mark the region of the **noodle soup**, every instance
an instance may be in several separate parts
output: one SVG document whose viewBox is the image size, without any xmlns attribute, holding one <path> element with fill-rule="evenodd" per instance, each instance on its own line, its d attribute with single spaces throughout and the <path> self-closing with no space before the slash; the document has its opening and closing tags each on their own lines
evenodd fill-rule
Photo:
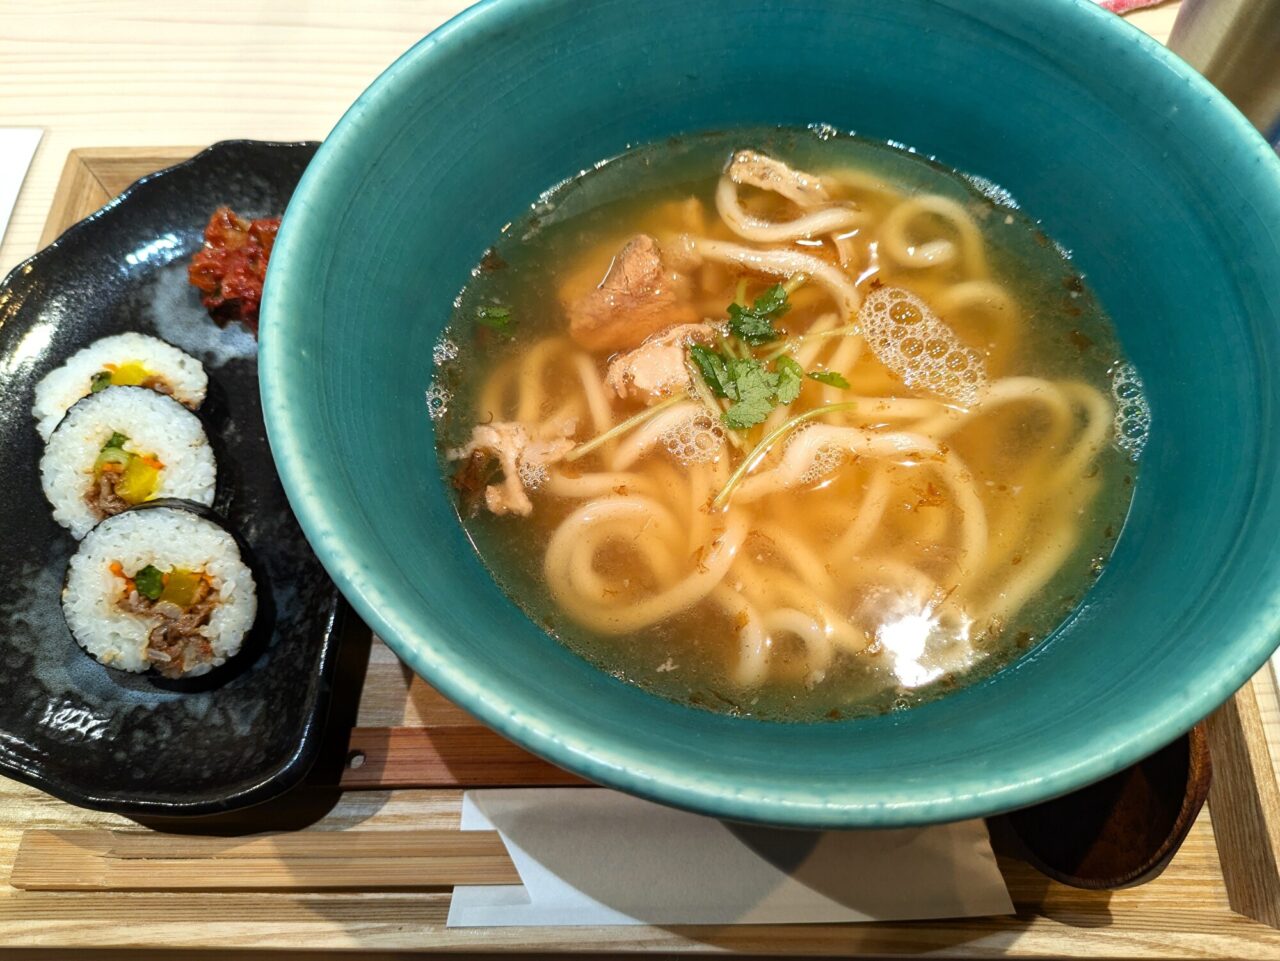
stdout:
<svg viewBox="0 0 1280 961">
<path fill-rule="evenodd" d="M 651 692 L 708 709 L 771 719 L 837 719 L 910 706 L 985 676 L 1044 638 L 1068 615 L 1105 562 L 1125 517 L 1148 417 L 1137 373 L 1125 363 L 1106 317 L 1069 260 L 1001 190 L 898 148 L 820 131 L 759 128 L 636 149 L 548 192 L 486 254 L 458 299 L 428 395 L 443 470 L 458 492 L 460 516 L 482 559 L 509 595 L 550 632 L 604 670 Z"/>
</svg>

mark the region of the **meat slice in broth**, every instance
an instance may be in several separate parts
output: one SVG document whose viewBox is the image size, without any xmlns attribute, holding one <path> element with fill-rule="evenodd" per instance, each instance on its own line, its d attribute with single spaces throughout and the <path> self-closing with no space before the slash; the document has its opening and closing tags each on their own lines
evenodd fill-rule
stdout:
<svg viewBox="0 0 1280 961">
<path fill-rule="evenodd" d="M 641 233 L 629 240 L 616 256 L 601 283 L 583 295 L 565 299 L 571 337 L 577 344 L 591 351 L 624 350 L 639 346 L 649 335 L 672 325 L 691 323 L 699 319 L 689 299 L 690 281 L 686 276 L 667 267 L 659 243 L 652 237 Z"/>
<path fill-rule="evenodd" d="M 638 347 L 613 359 L 608 367 L 606 382 L 619 398 L 653 399 L 692 389 L 691 375 L 686 360 L 686 348 L 693 343 L 713 344 L 719 335 L 719 331 L 709 323 L 676 325 L 665 331 L 652 335 Z"/>
</svg>

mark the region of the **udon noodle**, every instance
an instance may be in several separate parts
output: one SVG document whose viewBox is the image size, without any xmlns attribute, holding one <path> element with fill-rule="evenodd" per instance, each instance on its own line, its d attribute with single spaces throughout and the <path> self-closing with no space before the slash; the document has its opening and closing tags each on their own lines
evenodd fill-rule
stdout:
<svg viewBox="0 0 1280 961">
<path fill-rule="evenodd" d="M 1023 266 L 990 238 L 996 228 L 1031 238 L 1035 225 L 948 179 L 949 195 L 847 163 L 808 172 L 755 149 L 737 149 L 718 176 L 603 209 L 607 216 L 568 216 L 548 249 L 521 259 L 520 247 L 539 247 L 541 235 L 502 247 L 506 270 L 480 270 L 460 301 L 455 341 L 480 331 L 481 344 L 460 347 L 441 441 L 451 473 L 481 515 L 468 522 L 474 541 L 510 592 L 600 666 L 667 695 L 734 712 L 777 717 L 839 716 L 905 703 L 903 692 L 941 690 L 1007 660 L 1057 623 L 1105 556 L 1128 504 L 1127 463 L 1113 442 L 1116 421 L 1106 372 L 1118 359 L 1101 315 L 1058 251 L 1041 243 L 1031 260 L 1058 266 L 1058 275 L 1027 282 Z M 749 313 L 760 296 L 786 299 L 757 344 L 725 318 L 730 302 Z M 728 387 L 700 367 L 698 352 L 745 378 Z M 761 398 L 756 375 L 777 380 L 769 400 Z M 466 360 L 501 357 L 473 376 Z"/>
</svg>

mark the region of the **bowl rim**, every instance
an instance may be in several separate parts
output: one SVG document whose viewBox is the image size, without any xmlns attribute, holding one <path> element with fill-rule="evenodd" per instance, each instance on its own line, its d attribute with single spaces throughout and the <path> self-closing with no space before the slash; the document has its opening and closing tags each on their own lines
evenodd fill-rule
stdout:
<svg viewBox="0 0 1280 961">
<path fill-rule="evenodd" d="M 430 650 L 431 626 L 414 626 L 374 582 L 360 576 L 362 566 L 343 538 L 342 513 L 328 510 L 323 496 L 324 474 L 308 454 L 295 414 L 302 388 L 291 387 L 288 372 L 294 353 L 287 345 L 303 314 L 289 305 L 299 294 L 278 266 L 268 274 L 261 327 L 259 378 L 269 440 L 288 499 L 316 554 L 353 607 L 399 657 L 446 696 L 493 729 L 549 761 L 599 783 L 669 805 L 731 820 L 808 828 L 895 828 L 984 816 L 1037 803 L 1101 779 L 1170 743 L 1232 695 L 1266 660 L 1274 643 L 1261 622 L 1239 640 L 1236 658 L 1187 698 L 1153 705 L 1117 729 L 1109 750 L 1066 752 L 1050 761 L 1024 764 L 1014 778 L 996 780 L 975 792 L 913 787 L 911 799 L 868 804 L 863 801 L 818 800 L 800 788 L 742 789 L 729 785 L 711 787 L 676 768 L 649 761 L 641 753 L 616 743 L 596 744 L 580 733 L 565 734 L 548 729 L 534 713 L 522 714 L 491 698 L 483 685 L 456 664 Z M 273 254 L 273 264 L 300 255 L 314 210 L 308 202 L 311 194 L 322 190 L 334 158 L 362 136 L 360 119 L 396 89 L 399 79 L 435 49 L 466 43 L 472 26 L 489 16 L 537 16 L 541 11 L 573 5 L 574 0 L 483 0 L 449 19 L 411 47 L 378 76 L 343 115 L 306 170 L 289 205 Z M 1280 213 L 1280 159 L 1256 130 L 1217 89 L 1164 46 L 1091 0 L 1048 0 L 1036 6 L 1045 33 L 1059 26 L 1077 31 L 1082 25 L 1129 44 L 1150 61 L 1144 73 L 1185 84 L 1221 140 L 1254 152 L 1271 176 Z M 996 20 L 991 6 L 1017 7 L 1018 0 L 986 0 L 984 19 Z M 968 0 L 930 0 L 938 5 L 965 10 Z"/>
</svg>

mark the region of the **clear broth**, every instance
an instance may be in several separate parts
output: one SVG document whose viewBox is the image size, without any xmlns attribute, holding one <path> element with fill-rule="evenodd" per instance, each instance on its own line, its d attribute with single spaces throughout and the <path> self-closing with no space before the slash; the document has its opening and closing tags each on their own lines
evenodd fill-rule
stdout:
<svg viewBox="0 0 1280 961">
<path fill-rule="evenodd" d="M 961 202 L 981 230 L 991 273 L 1018 305 L 1012 334 L 988 338 L 981 318 L 948 317 L 960 339 L 984 355 L 991 381 L 1015 375 L 1083 383 L 1122 404 L 1142 404 L 1139 393 L 1114 394 L 1116 370 L 1129 371 L 1110 322 L 1069 258 L 1005 193 L 988 183 L 960 175 L 906 149 L 824 131 L 770 127 L 691 137 L 635 149 L 548 191 L 523 219 L 508 226 L 457 299 L 454 318 L 440 346 L 430 397 L 445 481 L 458 469 L 445 453 L 465 443 L 474 424 L 504 413 L 478 410 L 486 379 L 545 339 L 566 334 L 562 292 L 598 283 L 622 243 L 639 232 L 665 237 L 689 229 L 688 197 L 697 198 L 708 221 L 715 221 L 715 188 L 726 161 L 737 148 L 749 146 L 807 171 L 858 170 L 894 185 L 898 200 L 857 195 L 877 225 L 900 198 L 934 193 Z M 1011 618 L 967 627 L 967 658 L 929 650 L 935 640 L 950 651 L 956 638 L 939 636 L 936 624 L 914 639 L 875 629 L 863 654 L 840 655 L 816 678 L 800 638 L 782 631 L 773 638 L 769 678 L 759 685 L 734 680 L 741 625 L 721 607 L 705 600 L 650 627 L 620 634 L 599 634 L 577 624 L 560 609 L 543 575 L 544 555 L 554 531 L 581 502 L 534 490 L 531 516 L 496 516 L 484 511 L 460 519 L 480 556 L 504 590 L 532 619 L 600 669 L 660 696 L 715 711 L 774 720 L 839 719 L 910 707 L 982 678 L 1018 657 L 1053 631 L 1089 589 L 1121 530 L 1133 489 L 1136 443 L 1105 443 L 1063 495 L 1079 502 L 1076 517 L 1064 522 L 1056 502 L 1046 504 L 1006 480 L 1019 472 L 1049 428 L 1036 405 L 1015 404 L 952 434 L 947 442 L 968 467 L 1012 576 L 1037 552 L 1036 531 L 1069 524 L 1071 545 L 1057 572 Z M 876 466 L 848 458 L 831 473 L 808 485 L 758 501 L 744 550 L 763 578 L 797 579 L 762 528 L 799 534 L 819 557 L 844 534 L 847 506 L 865 498 Z M 875 536 L 859 553 L 860 565 L 901 551 L 945 494 L 914 464 L 884 466 L 892 494 Z M 953 270 L 904 268 L 881 259 L 877 271 L 866 272 L 874 229 L 850 237 L 858 252 L 851 272 L 864 294 L 876 283 L 907 288 L 928 303 L 960 279 Z M 594 564 L 601 579 L 638 597 L 654 588 L 625 547 L 602 551 Z M 781 328 L 796 334 L 830 307 L 820 288 L 808 283 L 794 294 Z M 926 397 L 928 392 L 908 389 L 864 350 L 855 387 L 874 386 L 885 396 Z M 700 314 L 722 319 L 742 272 L 725 268 L 723 284 L 701 283 L 695 296 Z M 683 484 L 685 469 L 659 447 L 634 466 L 660 487 Z M 913 562 L 946 589 L 947 545 L 921 542 Z M 513 321 L 509 337 L 476 323 L 477 311 L 491 304 L 509 305 Z M 750 198 L 758 216 L 794 217 L 778 199 L 761 193 Z M 873 584 L 847 590 L 847 608 L 875 606 Z M 642 409 L 638 401 L 614 401 L 618 421 Z M 599 457 L 590 455 L 566 469 L 582 473 L 600 469 Z M 800 247 L 833 260 L 828 241 Z M 544 416 L 564 399 L 551 391 L 538 415 Z M 753 294 L 774 280 L 751 274 Z M 594 434 L 588 421 L 573 436 L 580 443 Z M 572 374 L 565 368 L 558 380 L 574 390 Z M 812 407 L 821 385 L 804 387 Z M 610 356 L 597 353 L 592 360 L 603 370 Z M 725 228 L 711 228 L 715 236 L 734 240 Z"/>
</svg>

